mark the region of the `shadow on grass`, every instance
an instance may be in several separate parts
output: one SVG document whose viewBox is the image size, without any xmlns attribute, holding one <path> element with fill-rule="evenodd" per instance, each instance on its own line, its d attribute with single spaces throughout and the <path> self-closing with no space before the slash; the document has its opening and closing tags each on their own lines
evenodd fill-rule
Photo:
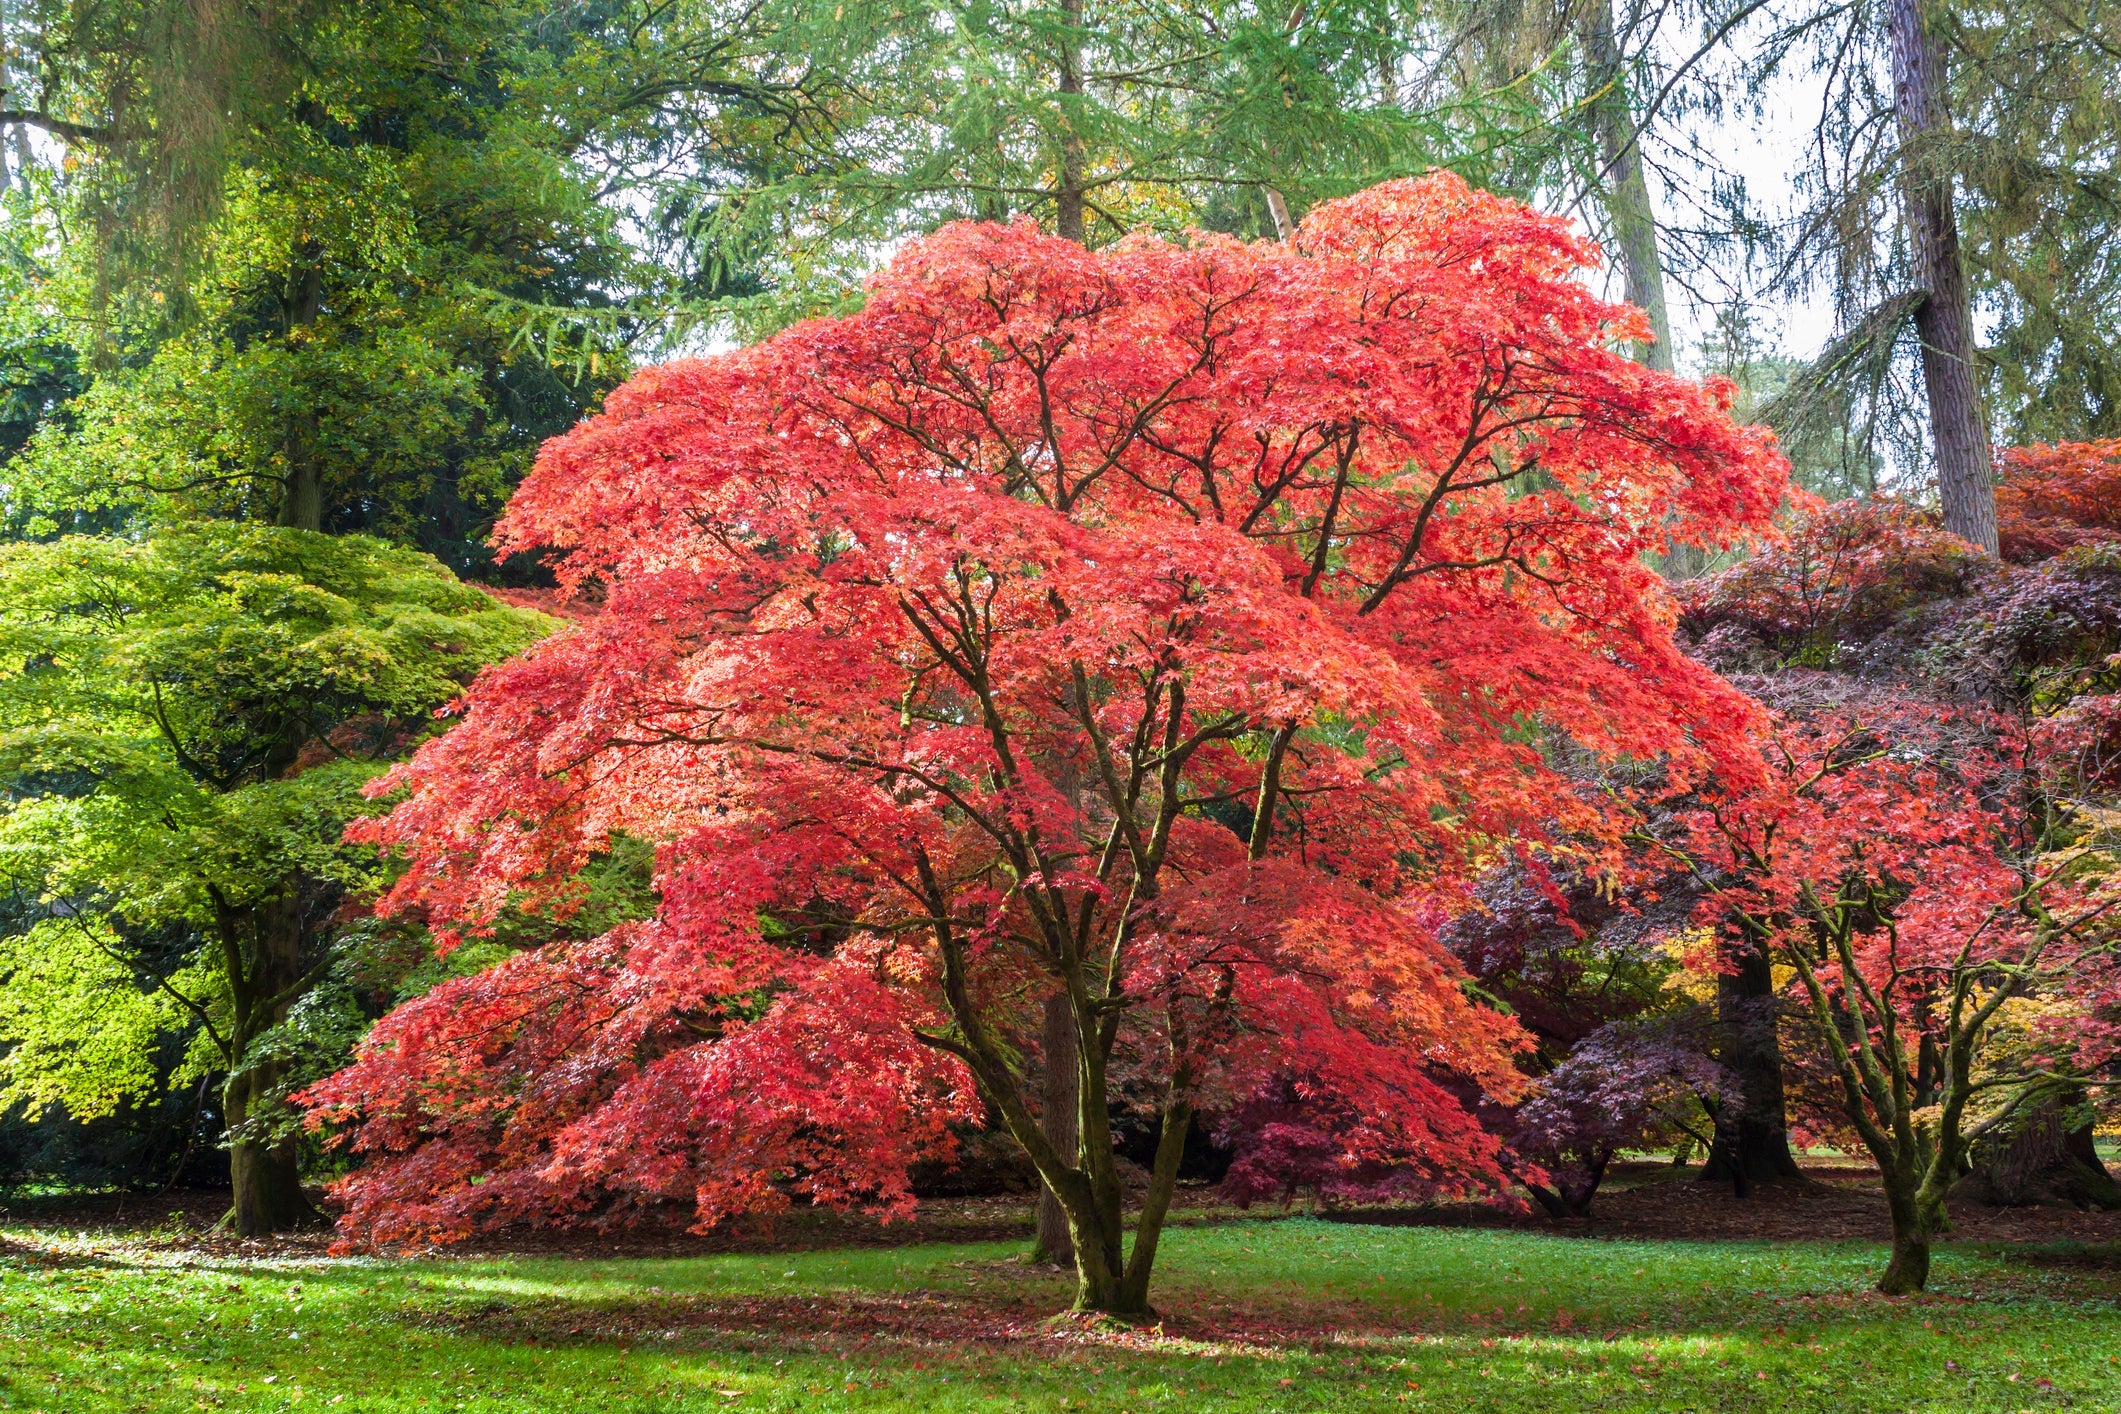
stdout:
<svg viewBox="0 0 2121 1414">
<path fill-rule="evenodd" d="M 923 1347 L 946 1345 L 1013 1346 L 1048 1337 L 1048 1319 L 1066 1300 L 1058 1291 L 1047 1300 L 977 1301 L 918 1291 L 899 1293 L 825 1293 L 790 1296 L 704 1297 L 675 1295 L 650 1301 L 585 1302 L 547 1298 L 458 1304 L 435 1312 L 420 1323 L 483 1341 L 548 1346 L 682 1341 L 687 1344 L 759 1344 L 808 1349 L 850 1342 Z"/>
<path fill-rule="evenodd" d="M 1974 1249 L 1987 1258 L 2003 1263 L 2049 1269 L 2108 1272 L 2121 1272 L 2121 1242 L 2067 1242 L 2021 1245 L 1984 1243 Z"/>
</svg>

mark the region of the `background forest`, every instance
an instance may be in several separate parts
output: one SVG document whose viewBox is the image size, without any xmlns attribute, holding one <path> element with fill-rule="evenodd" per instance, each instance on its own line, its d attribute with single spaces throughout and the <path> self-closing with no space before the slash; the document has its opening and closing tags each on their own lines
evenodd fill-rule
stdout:
<svg viewBox="0 0 2121 1414">
<path fill-rule="evenodd" d="M 1081 1266 L 1085 1307 L 1147 1309 L 1118 1264 L 1121 1188 L 1153 1209 L 1182 1181 L 1243 1205 L 1307 1195 L 1341 1205 L 1494 1195 L 1579 1217 L 1626 1155 L 1671 1154 L 1742 1201 L 1823 1145 L 1875 1161 L 1896 1235 L 1886 1289 L 1919 1291 L 1952 1202 L 2121 1207 L 2100 1155 L 2121 999 L 2108 911 L 2121 663 L 2121 16 L 2097 0 L 2002 6 L 1934 0 L 1426 0 L 827 4 L 774 0 L 0 0 L 0 1186 L 147 1192 L 229 1186 L 228 1228 L 256 1236 L 312 1224 L 324 1181 L 351 1241 L 450 1240 L 528 1218 L 602 1221 L 641 1206 L 715 1218 L 801 1198 L 893 1206 L 914 1193 L 1047 1191 L 1040 1252 Z M 833 1114 L 868 1168 L 814 1150 L 817 1110 L 742 1111 L 775 1144 L 639 1171 L 599 1150 L 558 1181 L 543 1167 L 586 1113 L 630 1143 L 642 1110 L 599 1038 L 627 1034 L 629 1067 L 714 1047 L 812 984 L 785 970 L 719 974 L 711 1007 L 638 959 L 680 897 L 672 840 L 707 807 L 631 782 L 559 845 L 464 884 L 423 840 L 463 843 L 543 788 L 509 722 L 544 720 L 532 667 L 592 642 L 610 665 L 710 592 L 645 606 L 624 591 L 660 572 L 626 545 L 768 536 L 738 560 L 794 603 L 779 564 L 810 554 L 818 578 L 859 543 L 762 496 L 713 529 L 629 520 L 661 483 L 597 439 L 662 399 L 707 411 L 659 429 L 701 466 L 756 425 L 811 437 L 831 417 L 653 367 L 723 353 L 839 390 L 944 386 L 850 352 L 898 347 L 914 269 L 948 292 L 1026 263 L 1176 291 L 1194 277 L 1153 257 L 1206 231 L 1331 262 L 1396 221 L 1439 249 L 1475 229 L 1504 254 L 1451 290 L 1468 310 L 1498 288 L 1556 315 L 1524 344 L 1566 376 L 1493 395 L 1541 399 L 1550 465 L 1467 431 L 1484 500 L 1439 534 L 1546 540 L 1625 625 L 1563 650 L 1496 606 L 1424 692 L 1499 705 L 1437 729 L 1449 791 L 1357 822 L 1313 801 L 1366 752 L 1367 685 L 1287 707 L 1237 706 L 1179 783 L 1182 707 L 1141 717 L 1137 762 L 1168 724 L 1164 794 L 1105 778 L 1114 841 L 1149 798 L 1124 874 L 1174 938 L 1229 900 L 1156 891 L 1164 839 L 1219 828 L 1236 870 L 1303 847 L 1436 884 L 1433 957 L 1390 1028 L 1201 1078 L 1186 1066 L 1178 1003 L 1153 1036 L 1198 1095 L 1121 1044 L 1108 1076 L 1082 960 L 1054 941 L 1059 1002 L 1012 973 L 991 984 L 1018 1026 L 987 1045 L 954 993 L 940 1049 L 978 1080 L 946 1102 L 943 1069 Z M 1518 558 L 1426 553 L 1427 509 L 1396 568 L 1368 576 L 1366 403 L 1303 455 L 1341 468 L 1328 505 L 1261 498 L 1303 589 L 1372 603 Z M 787 954 L 826 958 L 879 916 L 835 892 L 857 865 L 817 850 L 773 863 L 816 884 L 803 900 L 743 895 L 737 853 L 708 853 L 748 926 Z M 1034 767 L 1079 786 L 1110 753 L 1083 683 L 1061 727 L 1026 728 Z M 639 985 L 589 1020 L 526 1020 L 505 994 L 541 966 L 540 997 Z M 1071 408 L 1171 457 L 1138 397 L 1100 385 Z M 1598 532 L 1552 529 L 1555 505 L 1591 505 L 1597 459 L 1636 475 Z M 1496 1061 L 1378 1059 L 1504 1022 Z M 1297 349 L 1331 321 L 1303 287 L 1274 333 Z M 890 426 L 941 448 L 986 434 L 927 411 Z M 1270 389 L 1217 383 L 1225 407 L 1294 399 L 1302 361 Z M 1033 456 L 1010 494 L 1073 511 Z M 1359 901 L 1316 926 L 1370 958 Z M 437 1036 L 480 1059 L 405 1079 Z M 937 919 L 1008 905 L 931 885 Z M 892 702 L 958 724 L 918 674 Z M 954 338 L 985 316 L 935 294 L 932 318 Z M 1517 697 L 1536 654 L 1570 687 Z M 506 1013 L 510 1050 L 454 1034 Z M 789 819 L 823 798 L 776 777 Z M 1630 662 L 1647 704 L 1597 675 Z M 959 221 L 1011 228 L 976 253 Z M 1102 909 L 1109 875 L 1058 911 Z M 1271 284 L 1275 254 L 1226 258 Z M 1438 597 L 1418 625 L 1474 612 Z M 863 1138 L 861 1107 L 900 1122 Z"/>
</svg>

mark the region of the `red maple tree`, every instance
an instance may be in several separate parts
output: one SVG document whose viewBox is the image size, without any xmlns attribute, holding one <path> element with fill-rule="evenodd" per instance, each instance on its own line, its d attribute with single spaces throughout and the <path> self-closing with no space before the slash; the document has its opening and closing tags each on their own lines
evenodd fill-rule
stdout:
<svg viewBox="0 0 2121 1414">
<path fill-rule="evenodd" d="M 1693 868 L 1704 892 L 1700 919 L 1785 968 L 1839 1116 L 1879 1164 L 1894 1244 L 1878 1289 L 1897 1296 L 1924 1288 L 1933 1236 L 1950 1228 L 1945 1201 L 1974 1144 L 2043 1102 L 2112 1083 L 2121 982 L 2113 833 L 2099 813 L 2039 799 L 2025 745 L 2002 723 L 1893 692 L 1856 711 L 1777 721 L 1766 756 L 1774 763 L 1768 780 L 1737 792 L 1710 786 L 1667 851 Z"/>
<path fill-rule="evenodd" d="M 1639 312 L 1598 299 L 1579 277 L 1598 254 L 1562 223 L 1438 173 L 1319 207 L 1288 245 L 1134 239 L 1095 253 L 1021 225 L 955 225 L 903 251 L 872 283 L 860 314 L 804 324 L 751 348 L 641 373 L 595 419 L 547 446 L 498 530 L 504 549 L 550 552 L 564 586 L 603 608 L 476 683 L 457 726 L 390 779 L 409 794 L 368 832 L 408 860 L 385 908 L 424 908 L 444 929 L 476 929 L 504 905 L 561 897 L 581 863 L 621 833 L 656 841 L 657 915 L 584 944 L 526 953 L 399 1009 L 312 1102 L 367 1160 L 342 1187 L 355 1237 L 447 1236 L 522 1216 L 596 1218 L 638 1198 L 690 1197 L 703 1223 L 804 1197 L 902 1210 L 910 1162 L 948 1153 L 950 1124 L 989 1113 L 1019 1141 L 1070 1217 L 1083 1309 L 1139 1314 L 1189 1122 L 1289 1074 L 1321 1075 L 1361 1114 L 1344 1161 L 1494 1181 L 1495 1149 L 1454 1095 L 1515 1090 L 1515 1025 L 1468 1000 L 1434 929 L 1465 881 L 1517 838 L 1595 837 L 1599 814 L 1548 761 L 1553 750 L 1666 757 L 1674 775 L 1748 771 L 1750 704 L 1672 645 L 1673 612 L 1645 553 L 1762 532 L 1786 490 L 1786 467 L 1766 433 L 1733 425 L 1728 385 L 1691 383 L 1632 364 L 1616 347 L 1648 336 Z M 1040 1012 L 1058 994 L 1074 1024 L 1080 1145 L 1062 1153 L 1041 1132 L 1036 1087 Z M 1150 1111 L 1163 1137 L 1128 1251 L 1110 1108 L 1124 1096 Z"/>
<path fill-rule="evenodd" d="M 2015 564 L 2032 564 L 2078 545 L 2108 543 L 2121 538 L 2121 438 L 2102 441 L 2030 445 L 2003 449 L 1996 460 L 1996 497 L 2001 557 Z"/>
<path fill-rule="evenodd" d="M 1781 542 L 1725 570 L 1679 585 L 1682 627 L 1701 640 L 1735 630 L 1784 659 L 1829 657 L 1840 643 L 1871 639 L 1914 606 L 1964 593 L 1994 565 L 1976 547 L 1944 530 L 1934 511 L 1880 496 L 1813 506 Z"/>
</svg>

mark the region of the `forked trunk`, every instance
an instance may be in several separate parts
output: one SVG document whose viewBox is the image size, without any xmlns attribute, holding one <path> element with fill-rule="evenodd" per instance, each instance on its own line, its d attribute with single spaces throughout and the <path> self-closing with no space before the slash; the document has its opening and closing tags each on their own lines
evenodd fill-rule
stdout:
<svg viewBox="0 0 2121 1414">
<path fill-rule="evenodd" d="M 1111 1214 L 1112 1221 L 1101 1220 L 1087 1225 L 1071 1223 L 1078 1282 L 1072 1310 L 1078 1313 L 1110 1316 L 1129 1320 L 1143 1318 L 1151 1314 L 1146 1298 L 1146 1282 L 1130 1282 L 1122 1257 L 1123 1234 L 1118 1214 Z"/>
<path fill-rule="evenodd" d="M 1064 1209 L 1077 1279 L 1076 1294 L 1071 1308 L 1074 1312 L 1128 1317 L 1144 1314 L 1145 1300 L 1131 1299 L 1125 1278 L 1123 1205 L 1118 1201 L 1116 1184 L 1108 1194 L 1094 1177 L 1101 1156 L 1084 1145 L 1081 1164 L 1064 1197 L 1049 1180 L 1045 1192 Z"/>
<path fill-rule="evenodd" d="M 1192 1118 L 1191 1106 L 1180 1104 L 1167 1111 L 1151 1177 L 1136 1223 L 1131 1252 L 1125 1241 L 1125 1215 L 1116 1181 L 1108 1188 L 1099 1185 L 1100 1198 L 1066 1204 L 1075 1257 L 1078 1284 L 1072 1310 L 1079 1314 L 1106 1316 L 1129 1322 L 1147 1320 L 1155 1315 L 1147 1296 L 1161 1230 L 1175 1189 L 1178 1166 Z M 1095 1155 L 1085 1150 L 1084 1174 L 1097 1167 Z M 1110 1147 L 1104 1149 L 1108 1169 Z"/>
<path fill-rule="evenodd" d="M 1079 1097 L 1079 1166 L 1044 1174 L 1046 1191 L 1066 1213 L 1078 1280 L 1072 1311 L 1136 1322 L 1153 1316 L 1148 1291 L 1161 1230 L 1175 1190 L 1178 1171 L 1193 1113 L 1190 1103 L 1176 1099 L 1164 1113 L 1158 1147 L 1135 1226 L 1131 1251 L 1127 1243 L 1125 1206 L 1109 1129 L 1103 1125 L 1104 1078 L 1100 1053 L 1081 1049 L 1078 1031 L 1078 1056 L 1082 1085 Z M 1182 1072 L 1172 1088 L 1184 1095 L 1191 1079 Z"/>
<path fill-rule="evenodd" d="M 1526 1180 L 1524 1185 L 1550 1217 L 1558 1218 L 1577 1218 L 1586 1216 L 1613 1156 L 1612 1152 L 1598 1152 L 1589 1157 L 1579 1169 L 1555 1171 L 1551 1187 Z"/>
</svg>

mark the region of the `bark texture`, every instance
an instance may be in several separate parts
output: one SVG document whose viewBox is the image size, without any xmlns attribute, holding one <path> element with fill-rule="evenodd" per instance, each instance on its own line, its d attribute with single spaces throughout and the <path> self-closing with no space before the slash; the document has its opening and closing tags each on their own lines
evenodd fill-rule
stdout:
<svg viewBox="0 0 2121 1414">
<path fill-rule="evenodd" d="M 315 970 L 304 968 L 304 907 L 300 893 L 291 887 L 281 898 L 249 907 L 231 907 L 217 889 L 210 890 L 216 904 L 217 926 L 230 983 L 232 1016 L 226 1047 L 230 1070 L 222 1093 L 230 1141 L 232 1206 L 222 1223 L 244 1237 L 263 1236 L 312 1224 L 320 1218 L 301 1188 L 296 1142 L 260 1131 L 261 1109 L 275 1098 L 282 1079 L 277 1062 L 250 1054 L 255 1040 L 280 1022 L 316 979 Z"/>
<path fill-rule="evenodd" d="M 1931 1257 L 1931 1233 L 1915 1211 L 1912 1201 L 1890 1192 L 1888 1198 L 1893 1228 L 1891 1258 L 1876 1287 L 1882 1294 L 1898 1296 L 1913 1294 L 1925 1289 Z"/>
<path fill-rule="evenodd" d="M 1895 89 L 1895 109 L 1902 154 L 1905 215 L 1916 282 L 1928 296 L 1914 313 L 1946 529 L 1994 554 L 1998 549 L 1991 452 L 1980 393 L 1970 302 L 1957 225 L 1951 172 L 1942 155 L 1952 127 L 1946 102 L 1946 51 L 1918 0 L 1890 0 L 1888 23 Z"/>
<path fill-rule="evenodd" d="M 233 1202 L 225 1224 L 241 1237 L 257 1237 L 312 1226 L 322 1219 L 301 1185 L 297 1146 L 291 1138 L 275 1144 L 239 1140 L 230 1146 L 230 1162 Z M 231 1104 L 228 1113 L 232 1123 L 240 1124 L 249 1118 L 247 1099 Z"/>
<path fill-rule="evenodd" d="M 1952 1188 L 1952 1198 L 1997 1207 L 2049 1205 L 2110 1210 L 2121 1208 L 2121 1189 L 2097 1154 L 2090 1118 L 2077 1118 L 2060 1098 L 2042 1103 L 2004 1134 L 1990 1136 L 1975 1145 L 1969 1157 L 1969 1172 Z"/>
<path fill-rule="evenodd" d="M 1059 1154 L 1079 1166 L 1078 1115 L 1080 1096 L 1077 1051 L 1072 1013 L 1066 995 L 1057 993 L 1046 1004 L 1043 1029 L 1045 1071 L 1042 1121 L 1047 1140 Z M 1038 1208 L 1034 1260 L 1062 1266 L 1074 1265 L 1074 1249 L 1067 1214 L 1052 1190 L 1042 1186 Z"/>
<path fill-rule="evenodd" d="M 1625 68 L 1616 35 L 1610 0 L 1592 0 L 1576 15 L 1575 28 L 1584 56 L 1591 93 L 1590 116 L 1599 141 L 1603 175 L 1600 192 L 1607 214 L 1615 254 L 1624 276 L 1626 300 L 1647 313 L 1656 339 L 1637 351 L 1638 362 L 1667 373 L 1675 370 L 1672 337 L 1654 215 Z"/>
</svg>

